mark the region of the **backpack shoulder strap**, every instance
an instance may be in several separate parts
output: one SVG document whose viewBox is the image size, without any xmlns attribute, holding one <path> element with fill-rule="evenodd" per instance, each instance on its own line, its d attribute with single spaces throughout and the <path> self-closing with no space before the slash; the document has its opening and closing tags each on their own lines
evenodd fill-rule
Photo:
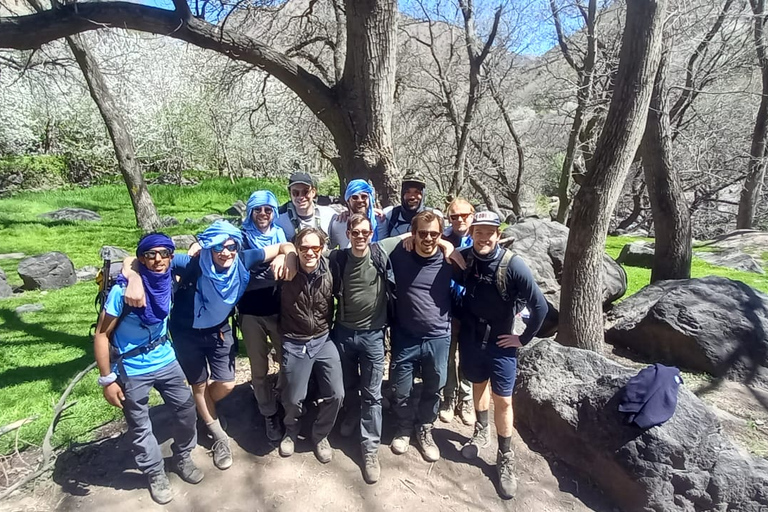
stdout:
<svg viewBox="0 0 768 512">
<path fill-rule="evenodd" d="M 348 259 L 348 249 L 340 249 L 331 251 L 328 259 L 331 273 L 333 280 L 333 294 L 338 297 L 342 294 L 343 275 Z"/>
<path fill-rule="evenodd" d="M 392 230 L 400 224 L 399 221 L 402 206 L 395 206 L 390 212 L 390 216 L 388 221 L 387 230 L 386 234 L 388 238 L 392 236 Z"/>
<path fill-rule="evenodd" d="M 388 256 L 380 246 L 376 243 L 372 243 L 370 246 L 371 254 L 371 259 L 373 264 L 377 271 L 382 277 L 386 278 L 388 270 Z"/>
<path fill-rule="evenodd" d="M 463 275 L 465 285 L 466 285 L 468 278 L 473 274 L 475 270 L 476 261 L 473 250 L 468 250 L 465 259 L 465 267 L 462 273 Z"/>
<path fill-rule="evenodd" d="M 502 257 L 498 267 L 497 267 L 495 279 L 496 281 L 496 286 L 499 293 L 504 301 L 508 301 L 510 297 L 507 290 L 507 272 L 510 264 L 515 255 L 511 250 L 504 248 Z"/>
</svg>

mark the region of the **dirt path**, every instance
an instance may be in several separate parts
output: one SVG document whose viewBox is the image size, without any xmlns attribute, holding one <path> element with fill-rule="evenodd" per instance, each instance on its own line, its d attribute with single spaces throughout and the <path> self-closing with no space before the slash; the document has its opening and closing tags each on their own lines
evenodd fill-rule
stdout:
<svg viewBox="0 0 768 512">
<path fill-rule="evenodd" d="M 457 420 L 450 424 L 437 424 L 434 435 L 444 457 L 434 465 L 424 462 L 414 445 L 404 456 L 394 456 L 386 445 L 381 448 L 382 479 L 374 486 L 363 482 L 359 465 L 359 446 L 353 441 L 331 436 L 335 459 L 325 466 L 315 459 L 308 441 L 298 442 L 298 453 L 285 460 L 266 441 L 261 417 L 257 414 L 249 386 L 245 382 L 223 404 L 233 442 L 235 464 L 227 471 L 216 470 L 204 446 L 197 447 L 193 457 L 206 473 L 204 481 L 195 486 L 184 483 L 174 473 L 171 477 L 175 500 L 164 507 L 156 505 L 149 497 L 144 479 L 135 468 L 126 440 L 120 434 L 75 447 L 58 457 L 52 485 L 39 485 L 35 491 L 27 490 L 0 505 L 1 510 L 108 510 L 112 512 L 135 512 L 139 510 L 202 511 L 257 511 L 264 510 L 297 511 L 320 510 L 411 511 L 514 510 L 533 512 L 612 510 L 594 490 L 585 484 L 560 471 L 556 464 L 551 467 L 543 456 L 529 449 L 517 435 L 513 439 L 520 483 L 518 497 L 507 502 L 499 498 L 495 486 L 495 443 L 475 462 L 468 464 L 457 451 L 472 431 Z M 167 424 L 169 412 L 161 405 L 151 411 L 165 455 L 170 456 L 169 432 L 161 426 Z M 392 418 L 385 417 L 384 444 L 391 442 Z"/>
</svg>

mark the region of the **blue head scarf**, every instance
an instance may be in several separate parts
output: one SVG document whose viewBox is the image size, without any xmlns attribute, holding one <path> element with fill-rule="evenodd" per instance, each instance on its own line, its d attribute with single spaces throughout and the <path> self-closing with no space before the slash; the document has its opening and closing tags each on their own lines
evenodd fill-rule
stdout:
<svg viewBox="0 0 768 512">
<path fill-rule="evenodd" d="M 373 187 L 366 181 L 361 179 L 357 179 L 349 182 L 345 192 L 345 200 L 347 203 L 352 195 L 363 193 L 367 193 L 369 197 L 369 202 L 367 212 L 366 212 L 371 225 L 373 236 L 372 240 L 377 242 L 378 238 L 377 220 L 374 213 L 375 193 Z"/>
<path fill-rule="evenodd" d="M 132 312 L 136 314 L 142 323 L 147 326 L 161 323 L 168 316 L 171 306 L 172 282 L 172 274 L 169 266 L 166 272 L 162 273 L 154 272 L 141 263 L 138 270 L 144 286 L 146 301 L 146 306 L 139 308 L 132 308 Z M 136 252 L 137 257 L 142 256 L 144 252 L 157 247 L 161 247 L 172 252 L 175 250 L 175 244 L 167 235 L 160 233 L 152 233 L 142 238 L 139 242 Z M 127 280 L 121 273 L 115 283 L 122 285 L 127 284 Z"/>
<path fill-rule="evenodd" d="M 195 298 L 195 316 L 192 327 L 199 329 L 217 326 L 226 320 L 236 303 L 245 291 L 250 275 L 248 270 L 239 256 L 235 257 L 232 264 L 226 271 L 218 272 L 213 260 L 212 247 L 222 243 L 231 238 L 242 248 L 243 239 L 240 231 L 228 222 L 219 220 L 215 222 L 198 236 L 198 241 L 201 246 L 200 259 L 201 275 L 198 280 Z"/>
<path fill-rule="evenodd" d="M 273 192 L 266 190 L 260 190 L 252 193 L 248 201 L 247 206 L 246 218 L 242 225 L 242 229 L 249 248 L 260 248 L 279 243 L 283 243 L 287 241 L 283 229 L 275 224 L 278 214 L 278 202 Z M 260 206 L 270 206 L 272 209 L 272 220 L 270 225 L 266 232 L 263 232 L 257 227 L 252 218 L 253 209 Z"/>
</svg>

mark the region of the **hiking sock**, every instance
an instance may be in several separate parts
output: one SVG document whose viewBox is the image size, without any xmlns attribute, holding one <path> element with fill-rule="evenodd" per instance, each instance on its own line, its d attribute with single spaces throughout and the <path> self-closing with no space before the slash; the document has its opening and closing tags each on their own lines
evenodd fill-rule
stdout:
<svg viewBox="0 0 768 512">
<path fill-rule="evenodd" d="M 511 437 L 504 437 L 498 434 L 498 442 L 499 450 L 502 454 L 507 453 L 511 451 Z"/>
<path fill-rule="evenodd" d="M 489 412 L 490 411 L 487 410 L 483 411 L 476 411 L 476 416 L 477 422 L 481 424 L 483 428 L 487 427 L 488 425 L 488 418 Z"/>
<path fill-rule="evenodd" d="M 226 433 L 223 429 L 218 418 L 212 422 L 206 424 L 206 425 L 213 436 L 214 441 L 225 440 L 229 439 Z"/>
</svg>

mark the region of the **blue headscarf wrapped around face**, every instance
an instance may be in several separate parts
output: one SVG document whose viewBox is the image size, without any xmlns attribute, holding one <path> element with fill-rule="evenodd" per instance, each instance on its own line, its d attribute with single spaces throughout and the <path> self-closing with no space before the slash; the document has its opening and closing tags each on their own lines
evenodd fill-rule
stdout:
<svg viewBox="0 0 768 512">
<path fill-rule="evenodd" d="M 243 233 L 248 243 L 248 248 L 260 248 L 279 243 L 283 243 L 287 241 L 283 229 L 275 224 L 278 214 L 278 202 L 273 192 L 266 190 L 260 190 L 252 193 L 248 201 L 247 206 L 246 218 L 243 224 Z M 255 224 L 252 217 L 252 213 L 255 208 L 262 206 L 268 206 L 272 208 L 272 219 L 269 227 L 266 232 L 262 232 Z"/>
<path fill-rule="evenodd" d="M 345 201 L 348 202 L 351 196 L 362 193 L 367 193 L 369 197 L 368 207 L 366 212 L 370 222 L 373 235 L 372 241 L 377 241 L 378 237 L 377 220 L 374 212 L 375 194 L 373 187 L 366 181 L 361 179 L 357 179 L 349 182 L 345 192 Z"/>
<path fill-rule="evenodd" d="M 144 326 L 157 325 L 166 319 L 170 311 L 172 290 L 172 275 L 169 264 L 166 272 L 160 273 L 152 271 L 143 264 L 139 264 L 139 271 L 145 291 L 146 306 L 139 308 L 132 308 L 132 312 L 136 314 Z M 147 251 L 159 247 L 166 249 L 172 252 L 175 250 L 175 245 L 171 238 L 161 233 L 152 233 L 142 238 L 139 242 L 135 256 L 140 257 Z M 127 284 L 127 280 L 121 273 L 115 283 L 122 285 Z"/>
<path fill-rule="evenodd" d="M 219 272 L 213 260 L 212 247 L 229 239 L 233 240 L 242 248 L 243 239 L 240 231 L 228 222 L 219 220 L 215 222 L 197 237 L 201 246 L 200 259 L 199 263 L 202 273 L 198 280 L 195 298 L 195 317 L 193 323 L 193 328 L 200 329 L 218 326 L 226 320 L 236 303 L 245 291 L 250 275 L 248 270 L 238 254 L 234 259 L 232 265 L 226 270 Z"/>
</svg>

